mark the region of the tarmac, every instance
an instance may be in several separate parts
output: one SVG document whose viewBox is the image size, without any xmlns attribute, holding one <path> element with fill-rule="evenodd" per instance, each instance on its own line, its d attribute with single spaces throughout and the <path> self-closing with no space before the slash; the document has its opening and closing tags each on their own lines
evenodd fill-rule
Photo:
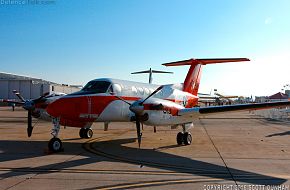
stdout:
<svg viewBox="0 0 290 190">
<path fill-rule="evenodd" d="M 290 189 L 290 143 L 289 139 L 290 131 L 290 124 L 288 123 L 260 118 L 248 112 L 243 112 L 211 115 L 194 121 L 195 127 L 190 129 L 193 139 L 192 144 L 188 146 L 176 146 L 176 135 L 181 129 L 170 129 L 170 127 L 157 127 L 157 133 L 153 133 L 153 128 L 149 126 L 144 126 L 141 149 L 136 140 L 136 132 L 134 123 L 110 123 L 108 131 L 104 131 L 103 123 L 97 123 L 93 124 L 94 136 L 90 139 L 79 139 L 79 128 L 62 127 L 59 136 L 63 140 L 64 152 L 50 154 L 46 145 L 51 138 L 52 123 L 43 121 L 33 120 L 35 126 L 32 137 L 28 138 L 26 132 L 26 120 L 27 113 L 21 108 L 17 108 L 13 113 L 10 107 L 0 107 L 0 190 L 16 190 L 45 189 L 54 190 L 71 189 L 75 190 L 112 189 L 197 189 L 205 190 L 240 189 Z"/>
</svg>

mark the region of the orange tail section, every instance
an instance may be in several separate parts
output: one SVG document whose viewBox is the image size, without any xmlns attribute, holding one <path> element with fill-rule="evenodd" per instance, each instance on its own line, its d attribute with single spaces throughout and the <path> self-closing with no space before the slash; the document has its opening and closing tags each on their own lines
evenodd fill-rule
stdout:
<svg viewBox="0 0 290 190">
<path fill-rule="evenodd" d="M 229 62 L 233 62 L 250 61 L 249 59 L 245 58 L 223 58 L 221 59 L 192 59 L 174 62 L 168 63 L 163 64 L 163 65 L 168 66 L 177 66 L 190 65 L 190 68 L 185 79 L 183 87 L 183 91 L 188 92 L 192 94 L 197 96 L 198 91 L 201 77 L 202 67 L 204 65 L 209 64 L 222 63 Z"/>
</svg>

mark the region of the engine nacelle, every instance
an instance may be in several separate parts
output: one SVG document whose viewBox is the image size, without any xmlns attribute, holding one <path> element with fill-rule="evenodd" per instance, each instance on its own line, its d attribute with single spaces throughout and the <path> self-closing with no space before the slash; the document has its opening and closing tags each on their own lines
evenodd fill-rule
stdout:
<svg viewBox="0 0 290 190">
<path fill-rule="evenodd" d="M 167 100 L 160 99 L 156 98 L 151 98 L 145 103 L 144 104 L 144 110 L 141 115 L 145 116 L 146 114 L 146 121 L 144 118 L 143 122 L 147 125 L 156 126 L 164 126 L 178 124 L 182 123 L 181 119 L 182 118 L 178 117 L 178 112 L 179 110 L 184 108 L 184 107 L 174 102 Z"/>
</svg>

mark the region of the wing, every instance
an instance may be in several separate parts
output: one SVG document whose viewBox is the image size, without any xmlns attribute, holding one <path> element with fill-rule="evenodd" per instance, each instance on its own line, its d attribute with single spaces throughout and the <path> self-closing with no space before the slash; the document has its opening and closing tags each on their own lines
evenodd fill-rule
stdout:
<svg viewBox="0 0 290 190">
<path fill-rule="evenodd" d="M 278 107 L 285 107 L 290 106 L 290 101 L 282 101 L 278 102 L 261 103 L 251 104 L 242 104 L 234 105 L 218 106 L 202 107 L 186 108 L 179 110 L 178 115 L 183 116 L 187 116 L 199 114 L 207 114 L 223 112 L 235 111 L 248 110 L 266 109 Z"/>
</svg>

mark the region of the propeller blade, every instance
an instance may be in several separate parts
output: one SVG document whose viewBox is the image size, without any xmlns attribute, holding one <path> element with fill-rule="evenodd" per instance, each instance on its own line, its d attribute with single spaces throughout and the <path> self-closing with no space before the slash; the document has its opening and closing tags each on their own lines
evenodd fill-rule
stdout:
<svg viewBox="0 0 290 190">
<path fill-rule="evenodd" d="M 24 100 L 23 96 L 19 95 L 21 94 L 16 90 L 13 90 L 13 93 L 23 102 L 25 102 L 25 98 Z"/>
<path fill-rule="evenodd" d="M 45 102 L 47 99 L 45 97 L 50 94 L 49 93 L 48 91 L 47 93 L 45 93 L 38 98 L 30 100 L 26 100 L 23 106 L 23 107 L 25 110 L 29 110 L 33 111 L 35 108 L 35 104 L 42 103 L 40 102 Z"/>
<path fill-rule="evenodd" d="M 132 104 L 122 98 L 118 96 L 115 96 L 115 97 L 124 102 L 131 106 Z"/>
<path fill-rule="evenodd" d="M 141 139 L 142 135 L 140 125 L 141 127 L 140 122 L 137 115 L 136 116 L 136 124 L 137 134 L 139 149 L 141 144 Z"/>
<path fill-rule="evenodd" d="M 13 103 L 19 105 L 23 105 L 25 103 L 23 102 L 14 101 L 8 100 L 0 100 L 3 102 L 9 103 Z"/>
<path fill-rule="evenodd" d="M 160 86 L 146 98 L 139 104 L 141 105 L 148 99 L 158 92 L 163 88 L 163 84 L 162 86 Z"/>
<path fill-rule="evenodd" d="M 33 100 L 35 102 L 33 103 L 38 103 L 40 101 L 45 97 L 50 94 L 48 93 L 50 92 L 47 92 L 45 93 L 38 98 L 37 98 Z"/>
<path fill-rule="evenodd" d="M 28 137 L 31 137 L 33 128 L 32 125 L 32 111 L 30 110 L 28 110 L 28 124 L 27 131 Z"/>
</svg>

